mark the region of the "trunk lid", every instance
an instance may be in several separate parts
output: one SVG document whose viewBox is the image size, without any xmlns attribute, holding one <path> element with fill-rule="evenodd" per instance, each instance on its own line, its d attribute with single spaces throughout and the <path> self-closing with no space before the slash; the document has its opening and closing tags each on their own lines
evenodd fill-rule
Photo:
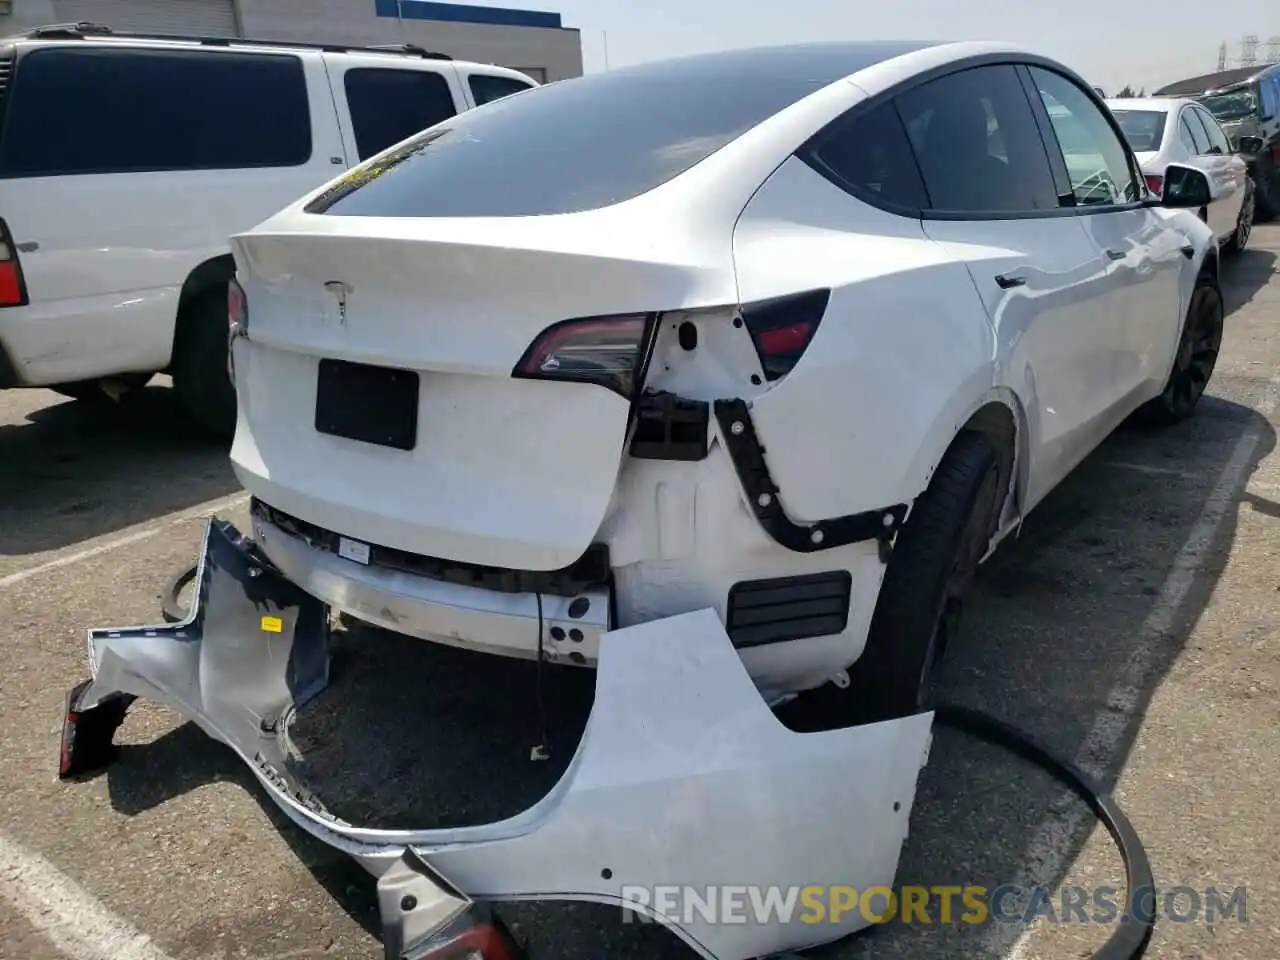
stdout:
<svg viewBox="0 0 1280 960">
<path fill-rule="evenodd" d="M 661 256 L 626 223 L 599 213 L 513 220 L 438 221 L 301 217 L 267 225 L 232 241 L 248 303 L 248 337 L 234 342 L 234 362 L 241 413 L 231 458 L 245 488 L 276 508 L 354 539 L 454 561 L 514 569 L 549 570 L 568 566 L 587 549 L 609 510 L 629 424 L 630 400 L 598 384 L 515 378 L 511 372 L 543 330 L 567 320 L 730 303 L 734 287 L 727 244 L 663 243 Z M 334 436 L 316 429 L 324 416 L 342 418 L 359 406 L 412 408 L 417 421 L 410 449 Z M 371 365 L 348 383 L 346 409 L 324 410 L 336 367 L 346 378 L 352 364 Z"/>
</svg>

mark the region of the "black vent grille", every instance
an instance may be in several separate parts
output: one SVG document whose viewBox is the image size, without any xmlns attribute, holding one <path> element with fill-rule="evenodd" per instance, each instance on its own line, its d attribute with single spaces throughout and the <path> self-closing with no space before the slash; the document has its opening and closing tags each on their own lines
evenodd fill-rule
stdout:
<svg viewBox="0 0 1280 960">
<path fill-rule="evenodd" d="M 792 577 L 738 582 L 729 590 L 725 628 L 735 647 L 744 648 L 786 641 L 841 633 L 847 625 L 851 594 L 852 577 L 848 571 L 842 570 Z"/>
</svg>

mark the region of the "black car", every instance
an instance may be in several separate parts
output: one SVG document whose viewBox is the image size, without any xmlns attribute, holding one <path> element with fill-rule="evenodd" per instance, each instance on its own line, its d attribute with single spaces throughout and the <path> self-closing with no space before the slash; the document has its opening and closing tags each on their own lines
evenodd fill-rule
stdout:
<svg viewBox="0 0 1280 960">
<path fill-rule="evenodd" d="M 1195 98 L 1204 104 L 1215 117 L 1230 140 L 1233 148 L 1248 161 L 1255 181 L 1255 201 L 1259 219 L 1274 219 L 1280 212 L 1280 63 L 1227 70 L 1186 79 L 1157 90 L 1152 96 Z"/>
</svg>

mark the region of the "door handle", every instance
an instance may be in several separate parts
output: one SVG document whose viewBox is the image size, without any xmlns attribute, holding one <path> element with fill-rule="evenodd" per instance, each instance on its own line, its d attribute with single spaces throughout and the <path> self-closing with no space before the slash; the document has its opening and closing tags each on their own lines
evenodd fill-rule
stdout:
<svg viewBox="0 0 1280 960">
<path fill-rule="evenodd" d="M 994 278 L 998 286 L 1003 289 L 1008 289 L 1016 287 L 1025 286 L 1027 282 L 1025 278 L 1021 277 L 1006 275 L 998 275 Z"/>
<path fill-rule="evenodd" d="M 1182 254 L 1188 259 L 1193 259 L 1196 251 L 1195 245 L 1185 245 L 1180 248 Z"/>
<path fill-rule="evenodd" d="M 1126 258 L 1126 253 L 1122 251 L 1117 251 L 1109 249 L 1105 251 L 1108 258 L 1113 261 L 1118 261 Z"/>
</svg>

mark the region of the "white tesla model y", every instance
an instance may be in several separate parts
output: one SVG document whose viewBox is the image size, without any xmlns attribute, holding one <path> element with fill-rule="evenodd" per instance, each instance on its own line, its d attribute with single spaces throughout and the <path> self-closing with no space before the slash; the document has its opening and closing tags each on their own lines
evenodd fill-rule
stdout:
<svg viewBox="0 0 1280 960">
<path fill-rule="evenodd" d="M 1224 326 L 1214 234 L 1196 215 L 1214 189 L 1202 172 L 1173 164 L 1161 199 L 1151 195 L 1121 131 L 1094 89 L 1060 64 L 1007 44 L 848 42 L 717 53 L 637 66 L 547 85 L 457 116 L 396 145 L 235 239 L 232 360 L 240 404 L 233 467 L 253 498 L 254 538 L 283 574 L 342 612 L 403 634 L 495 653 L 592 666 L 604 632 L 710 607 L 769 702 L 826 685 L 873 717 L 913 714 L 969 576 L 995 545 L 1122 421 L 1140 409 L 1168 422 L 1190 414 L 1212 373 Z"/>
</svg>

